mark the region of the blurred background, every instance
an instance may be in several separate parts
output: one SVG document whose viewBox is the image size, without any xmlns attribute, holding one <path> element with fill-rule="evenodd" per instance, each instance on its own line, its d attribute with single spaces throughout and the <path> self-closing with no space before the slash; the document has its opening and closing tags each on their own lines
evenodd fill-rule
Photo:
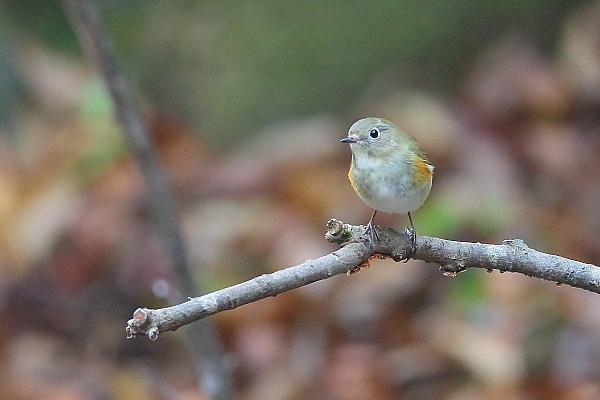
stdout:
<svg viewBox="0 0 600 400">
<path fill-rule="evenodd" d="M 393 120 L 418 139 L 436 167 L 432 194 L 413 216 L 418 233 L 457 240 L 499 243 L 508 238 L 522 238 L 532 248 L 600 265 L 600 2 L 559 0 L 350 1 L 105 1 L 99 3 L 120 59 L 143 104 L 161 160 L 170 176 L 194 270 L 210 292 L 336 250 L 322 238 L 329 217 L 355 224 L 366 224 L 372 211 L 355 196 L 346 177 L 351 150 L 339 142 L 354 121 L 369 115 Z M 101 79 L 83 56 L 58 3 L 8 0 L 0 3 L 0 316 L 0 399 L 206 399 L 197 387 L 194 367 L 179 332 L 166 333 L 155 343 L 143 338 L 125 340 L 125 324 L 137 307 L 161 308 L 175 289 L 165 254 L 152 227 L 143 183 L 124 147 Z M 393 399 L 600 399 L 600 296 L 520 275 L 470 270 L 452 278 L 442 276 L 437 267 L 413 260 L 406 264 L 380 261 L 355 276 L 340 276 L 212 317 L 235 369 L 236 399 L 388 400 Z M 402 229 L 406 217 L 379 213 L 377 223 Z"/>
</svg>

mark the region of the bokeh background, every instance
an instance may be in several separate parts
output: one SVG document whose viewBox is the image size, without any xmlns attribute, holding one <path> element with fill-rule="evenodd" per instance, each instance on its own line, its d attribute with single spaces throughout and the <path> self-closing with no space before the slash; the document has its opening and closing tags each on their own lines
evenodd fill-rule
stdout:
<svg viewBox="0 0 600 400">
<path fill-rule="evenodd" d="M 367 222 L 371 212 L 353 193 L 346 177 L 351 151 L 339 142 L 355 119 L 377 115 L 396 122 L 420 141 L 436 168 L 432 193 L 424 206 L 413 215 L 418 233 L 458 240 L 498 243 L 507 238 L 522 238 L 533 248 L 600 265 L 600 2 L 555 0 L 344 1 L 105 1 L 99 2 L 118 54 L 141 99 L 162 162 L 170 177 L 192 263 L 208 290 L 215 290 L 334 251 L 323 237 L 327 219 L 336 218 L 355 224 Z M 0 399 L 204 399 L 180 331 L 166 334 L 156 342 L 125 339 L 125 324 L 137 307 L 162 307 L 175 289 L 164 251 L 153 229 L 140 175 L 124 148 L 103 83 L 83 56 L 58 3 L 4 0 L 0 8 Z M 386 400 L 391 399 L 600 399 L 600 296 L 519 275 L 470 270 L 452 278 L 442 276 L 437 267 L 413 260 L 406 264 L 382 261 L 352 277 L 340 276 L 212 317 L 235 369 L 236 399 Z M 402 228 L 406 217 L 380 214 L 377 223 Z"/>
</svg>

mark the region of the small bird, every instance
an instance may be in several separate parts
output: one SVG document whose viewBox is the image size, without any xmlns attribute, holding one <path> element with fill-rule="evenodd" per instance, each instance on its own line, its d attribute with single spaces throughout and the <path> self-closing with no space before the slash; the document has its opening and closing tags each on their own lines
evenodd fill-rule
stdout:
<svg viewBox="0 0 600 400">
<path fill-rule="evenodd" d="M 417 210 L 424 202 L 431 190 L 434 166 L 430 162 L 416 140 L 402 131 L 397 125 L 385 119 L 371 117 L 357 120 L 350 128 L 346 138 L 341 139 L 341 142 L 350 144 L 352 158 L 348 177 L 353 188 L 361 200 L 375 210 L 368 224 L 366 233 L 370 234 L 372 239 L 378 238 L 373 226 L 373 219 L 378 211 L 407 214 L 411 227 L 407 229 L 411 242 L 411 250 L 406 257 L 407 261 L 416 250 L 416 234 L 410 212 Z"/>
</svg>

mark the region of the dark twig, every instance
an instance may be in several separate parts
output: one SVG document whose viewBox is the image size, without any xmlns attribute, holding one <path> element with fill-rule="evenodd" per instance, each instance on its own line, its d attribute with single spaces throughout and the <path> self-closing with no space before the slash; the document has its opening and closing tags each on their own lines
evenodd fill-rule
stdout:
<svg viewBox="0 0 600 400">
<path fill-rule="evenodd" d="M 327 240 L 343 245 L 339 250 L 314 260 L 266 275 L 196 298 L 175 306 L 161 309 L 137 309 L 127 325 L 128 337 L 143 335 L 155 340 L 160 332 L 169 331 L 216 313 L 234 308 L 342 273 L 353 273 L 368 265 L 369 257 L 392 258 L 397 261 L 403 260 L 411 250 L 410 234 L 397 232 L 388 228 L 375 227 L 379 240 L 373 244 L 369 235 L 365 235 L 365 227 L 348 225 L 333 219 L 328 223 Z M 503 271 L 515 272 L 584 289 L 596 293 L 600 293 L 600 267 L 536 251 L 527 247 L 522 240 L 507 240 L 501 245 L 460 242 L 422 236 L 417 236 L 416 250 L 410 257 L 432 263 L 437 263 L 444 274 L 452 276 L 471 267 Z"/>
<path fill-rule="evenodd" d="M 171 195 L 168 180 L 157 160 L 139 104 L 121 68 L 108 35 L 103 26 L 100 14 L 95 4 L 89 0 L 62 0 L 62 4 L 83 49 L 94 63 L 101 74 L 114 102 L 116 117 L 122 128 L 122 132 L 127 146 L 137 163 L 148 187 L 148 196 L 159 235 L 168 253 L 178 280 L 179 288 L 182 293 L 189 295 L 197 293 L 196 280 L 189 267 L 185 245 L 181 235 L 173 199 Z M 232 398 L 232 388 L 229 368 L 225 365 L 220 343 L 209 321 L 203 321 L 187 331 L 191 350 L 201 368 L 201 382 L 203 389 L 214 399 L 225 400 Z"/>
</svg>

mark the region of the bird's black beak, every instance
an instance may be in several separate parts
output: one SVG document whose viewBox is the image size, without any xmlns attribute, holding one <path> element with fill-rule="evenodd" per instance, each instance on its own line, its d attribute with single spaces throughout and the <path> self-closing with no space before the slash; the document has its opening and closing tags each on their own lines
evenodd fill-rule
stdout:
<svg viewBox="0 0 600 400">
<path fill-rule="evenodd" d="M 344 143 L 348 143 L 350 144 L 358 142 L 356 141 L 358 140 L 352 137 L 347 137 L 342 139 L 341 138 L 340 142 Z"/>
</svg>

